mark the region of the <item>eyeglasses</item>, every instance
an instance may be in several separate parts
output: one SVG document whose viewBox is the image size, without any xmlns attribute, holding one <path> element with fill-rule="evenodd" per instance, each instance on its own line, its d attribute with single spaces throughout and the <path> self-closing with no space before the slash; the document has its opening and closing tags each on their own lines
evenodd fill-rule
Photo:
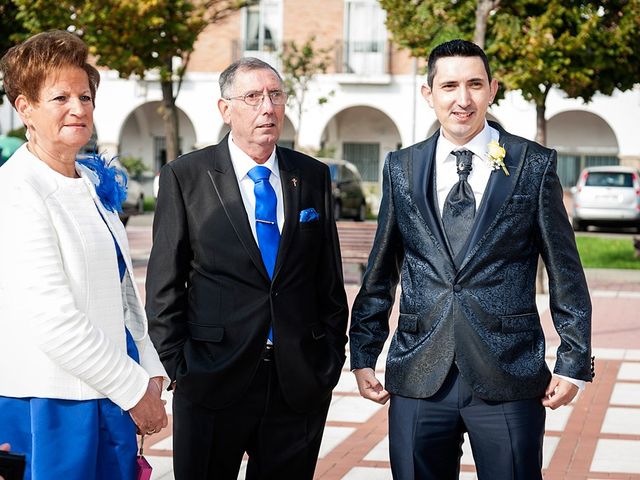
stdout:
<svg viewBox="0 0 640 480">
<path fill-rule="evenodd" d="M 238 99 L 244 101 L 247 105 L 252 106 L 259 106 L 264 102 L 265 96 L 269 97 L 272 104 L 278 106 L 283 105 L 286 103 L 288 96 L 284 91 L 279 90 L 275 90 L 265 94 L 261 92 L 250 92 L 243 95 L 232 97 L 226 98 L 226 100 L 231 100 Z"/>
</svg>

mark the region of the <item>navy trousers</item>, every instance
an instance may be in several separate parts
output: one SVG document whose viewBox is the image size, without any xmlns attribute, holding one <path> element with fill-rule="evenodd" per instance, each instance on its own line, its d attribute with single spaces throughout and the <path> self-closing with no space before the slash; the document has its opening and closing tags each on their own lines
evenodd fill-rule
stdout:
<svg viewBox="0 0 640 480">
<path fill-rule="evenodd" d="M 478 398 L 461 376 L 454 365 L 440 390 L 433 396 L 424 400 L 392 395 L 389 414 L 389 438 L 391 466 L 394 480 L 456 480 L 459 475 L 462 452 L 463 434 L 468 432 L 479 480 L 541 480 L 543 436 L 546 412 L 539 398 L 507 402 L 490 402 Z"/>
</svg>

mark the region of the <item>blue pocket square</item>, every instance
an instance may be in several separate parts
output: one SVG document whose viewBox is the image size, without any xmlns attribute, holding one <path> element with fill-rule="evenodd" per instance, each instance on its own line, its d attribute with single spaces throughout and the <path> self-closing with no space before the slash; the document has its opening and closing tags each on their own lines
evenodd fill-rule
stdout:
<svg viewBox="0 0 640 480">
<path fill-rule="evenodd" d="M 299 219 L 300 223 L 304 223 L 309 222 L 316 221 L 319 219 L 319 215 L 317 211 L 313 208 L 308 208 L 308 209 L 301 210 Z"/>
</svg>

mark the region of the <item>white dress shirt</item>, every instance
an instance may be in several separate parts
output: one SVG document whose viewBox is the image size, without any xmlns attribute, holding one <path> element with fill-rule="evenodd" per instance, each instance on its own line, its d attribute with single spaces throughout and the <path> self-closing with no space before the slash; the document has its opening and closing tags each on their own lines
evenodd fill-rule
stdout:
<svg viewBox="0 0 640 480">
<path fill-rule="evenodd" d="M 254 160 L 239 148 L 233 141 L 232 133 L 228 139 L 228 144 L 232 163 L 238 183 L 243 202 L 254 238 L 258 244 L 255 222 L 255 211 L 256 201 L 254 191 L 255 182 L 248 176 L 248 172 L 253 168 L 258 165 Z M 282 189 L 278 165 L 278 160 L 274 149 L 268 160 L 262 166 L 267 167 L 271 172 L 269 180 L 275 192 L 277 200 L 277 223 L 281 233 L 284 222 L 284 213 Z"/>
<path fill-rule="evenodd" d="M 473 190 L 476 203 L 476 213 L 479 210 L 490 176 L 494 171 L 487 157 L 489 143 L 493 140 L 499 141 L 499 132 L 493 128 L 485 121 L 485 125 L 482 131 L 473 138 L 467 144 L 460 146 L 454 144 L 444 137 L 442 129 L 437 140 L 435 157 L 436 185 L 439 210 L 442 215 L 445 202 L 450 190 L 459 180 L 456 164 L 456 158 L 451 152 L 455 150 L 469 149 L 473 154 L 472 164 L 473 168 L 467 180 Z M 585 382 L 560 375 L 555 375 L 574 384 L 582 391 L 585 387 Z M 498 169 L 499 174 L 503 172 Z"/>
<path fill-rule="evenodd" d="M 469 142 L 461 146 L 454 144 L 444 137 L 442 130 L 438 138 L 435 157 L 437 200 L 441 216 L 446 199 L 451 189 L 459 180 L 456 164 L 456 158 L 451 151 L 467 149 L 473 153 L 472 170 L 467 180 L 473 191 L 476 203 L 476 212 L 478 211 L 489 179 L 493 169 L 487 158 L 488 144 L 493 140 L 499 140 L 499 132 L 489 126 L 485 120 L 484 129 Z"/>
</svg>

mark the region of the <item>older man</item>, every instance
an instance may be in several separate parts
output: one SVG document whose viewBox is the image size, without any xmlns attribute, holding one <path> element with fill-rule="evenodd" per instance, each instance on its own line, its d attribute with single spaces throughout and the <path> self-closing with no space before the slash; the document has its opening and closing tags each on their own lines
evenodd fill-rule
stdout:
<svg viewBox="0 0 640 480">
<path fill-rule="evenodd" d="M 176 480 L 236 479 L 244 452 L 248 453 L 247 479 L 312 479 L 332 390 L 338 380 L 345 357 L 347 310 L 336 229 L 332 213 L 329 169 L 323 164 L 298 152 L 275 146 L 283 126 L 286 98 L 281 77 L 270 65 L 249 57 L 232 64 L 220 76 L 221 97 L 217 107 L 232 132 L 218 144 L 180 157 L 162 169 L 147 282 L 147 308 L 152 338 L 174 384 L 174 460 Z"/>
</svg>

